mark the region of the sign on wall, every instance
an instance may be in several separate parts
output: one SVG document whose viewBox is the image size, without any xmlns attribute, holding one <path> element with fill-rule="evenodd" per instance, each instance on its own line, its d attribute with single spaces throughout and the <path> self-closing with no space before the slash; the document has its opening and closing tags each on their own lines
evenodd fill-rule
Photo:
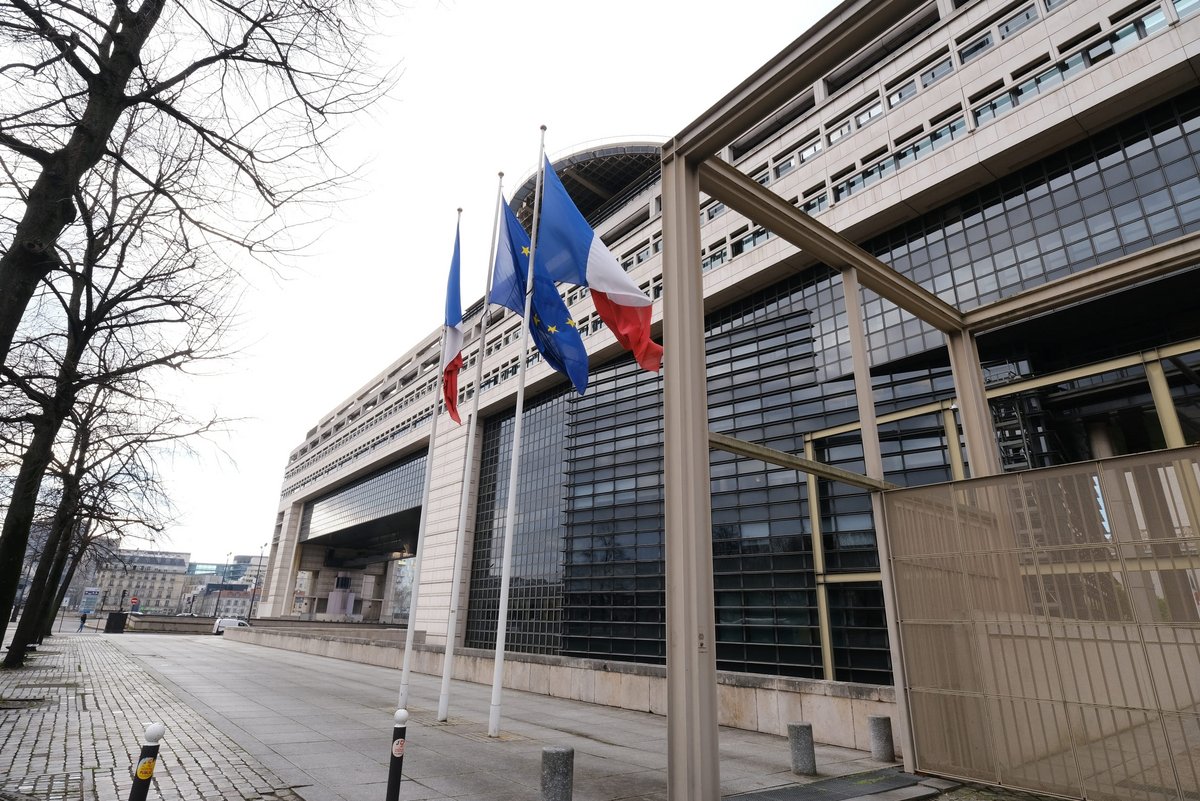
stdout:
<svg viewBox="0 0 1200 801">
<path fill-rule="evenodd" d="M 90 614 L 94 613 L 99 604 L 101 593 L 101 589 L 97 587 L 88 587 L 83 590 L 80 606 L 80 612 Z"/>
</svg>

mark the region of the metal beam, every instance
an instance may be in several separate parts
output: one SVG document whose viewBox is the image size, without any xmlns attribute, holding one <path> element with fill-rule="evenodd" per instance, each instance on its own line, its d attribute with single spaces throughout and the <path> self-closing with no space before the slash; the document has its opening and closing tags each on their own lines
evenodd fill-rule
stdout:
<svg viewBox="0 0 1200 801">
<path fill-rule="evenodd" d="M 997 475 L 1002 471 L 992 415 L 988 401 L 976 343 L 973 335 L 966 331 L 946 334 L 946 338 L 969 465 L 972 477 Z"/>
<path fill-rule="evenodd" d="M 720 801 L 711 507 L 704 325 L 703 278 L 700 270 L 699 193 L 697 166 L 682 159 L 664 158 L 662 172 L 663 202 L 663 272 L 664 292 L 663 337 L 667 360 L 664 371 L 664 482 L 665 531 L 668 801 Z"/>
<path fill-rule="evenodd" d="M 1144 366 L 1153 401 L 1163 434 L 1166 447 L 1171 448 L 1185 447 L 1188 443 L 1184 435 L 1167 379 L 1160 360 L 1156 358 L 1147 360 Z"/>
<path fill-rule="evenodd" d="M 818 584 L 860 583 L 865 582 L 882 581 L 883 573 L 878 571 L 871 572 L 827 574 L 818 578 Z"/>
<path fill-rule="evenodd" d="M 710 446 L 715 449 L 733 453 L 779 466 L 793 469 L 817 477 L 841 482 L 867 490 L 878 491 L 899 488 L 895 484 L 798 456 L 710 431 L 708 435 Z"/>
<path fill-rule="evenodd" d="M 819 631 L 822 659 L 822 679 L 835 680 L 835 665 L 832 640 L 832 620 L 829 607 L 829 593 L 823 581 L 826 571 L 826 564 L 821 526 L 819 482 L 808 479 L 806 483 L 808 503 L 808 517 L 810 529 L 814 576 L 816 580 L 816 593 Z M 815 445 L 811 437 L 806 436 L 804 443 L 805 458 L 815 462 Z"/>
<path fill-rule="evenodd" d="M 872 382 L 858 270 L 851 266 L 842 273 L 846 326 L 850 341 L 856 399 L 861 427 L 860 435 L 865 469 L 872 477 L 883 480 L 884 473 Z M 911 773 L 916 769 L 915 750 L 907 693 L 906 666 L 904 662 L 891 557 L 881 492 L 873 492 L 870 497 L 880 569 L 880 581 L 883 594 L 897 716 L 895 723 L 901 745 L 904 768 Z M 980 375 L 980 392 L 982 392 L 982 375 Z"/>
<path fill-rule="evenodd" d="M 952 480 L 959 481 L 966 478 L 965 467 L 963 461 L 957 422 L 954 409 L 948 406 L 942 409 L 942 421 L 947 443 L 947 449 L 950 463 Z"/>
<path fill-rule="evenodd" d="M 1149 248 L 1132 255 L 1033 288 L 1014 296 L 970 310 L 963 315 L 966 326 L 973 332 L 981 332 L 1057 310 L 1069 305 L 1083 302 L 1195 266 L 1200 259 L 1200 232 L 1179 238 L 1167 244 Z"/>
<path fill-rule="evenodd" d="M 732 166 L 718 159 L 710 159 L 700 166 L 700 188 L 706 193 L 831 267 L 842 270 L 852 267 L 858 271 L 860 284 L 943 332 L 960 331 L 964 326 L 963 315 L 954 307 L 877 259 L 833 230 L 800 211 Z"/>
</svg>

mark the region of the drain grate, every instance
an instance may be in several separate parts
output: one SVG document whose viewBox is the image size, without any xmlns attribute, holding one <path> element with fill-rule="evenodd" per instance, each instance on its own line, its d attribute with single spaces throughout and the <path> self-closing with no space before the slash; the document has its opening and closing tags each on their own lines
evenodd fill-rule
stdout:
<svg viewBox="0 0 1200 801">
<path fill-rule="evenodd" d="M 490 737 L 485 730 L 481 730 L 475 731 L 455 731 L 454 734 L 473 741 L 486 743 L 489 742 L 510 742 L 525 741 L 529 739 L 521 735 L 505 732 L 501 732 L 498 737 Z"/>
<path fill-rule="evenodd" d="M 437 721 L 435 713 L 422 713 L 410 715 L 409 724 L 417 724 L 430 727 L 441 727 L 465 725 L 474 722 L 464 718 L 449 717 L 446 721 Z"/>
<path fill-rule="evenodd" d="M 17 689 L 42 688 L 72 688 L 80 686 L 78 681 L 46 681 L 44 682 L 26 682 L 15 685 Z"/>
<path fill-rule="evenodd" d="M 0 697 L 0 710 L 17 710 L 34 708 L 47 703 L 47 699 L 39 697 L 31 698 L 12 698 Z"/>
<path fill-rule="evenodd" d="M 802 785 L 793 785 L 746 793 L 726 797 L 725 801 L 837 801 L 911 786 L 919 783 L 917 777 L 893 768 L 873 772 L 828 779 Z"/>
</svg>

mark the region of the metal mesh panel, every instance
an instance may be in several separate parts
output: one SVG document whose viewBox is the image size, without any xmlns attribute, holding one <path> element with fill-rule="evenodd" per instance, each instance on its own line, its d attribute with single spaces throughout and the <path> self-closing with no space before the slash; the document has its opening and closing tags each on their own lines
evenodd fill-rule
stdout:
<svg viewBox="0 0 1200 801">
<path fill-rule="evenodd" d="M 1200 448 L 1187 448 L 886 493 L 885 508 L 918 768 L 923 770 L 1031 790 L 1092 799 L 1164 801 L 1200 797 L 1200 537 Z"/>
</svg>

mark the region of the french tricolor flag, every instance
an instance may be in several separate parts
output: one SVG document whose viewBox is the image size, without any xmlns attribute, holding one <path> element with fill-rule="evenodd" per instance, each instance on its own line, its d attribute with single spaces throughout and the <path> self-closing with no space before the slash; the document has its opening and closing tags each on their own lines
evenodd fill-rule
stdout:
<svg viewBox="0 0 1200 801">
<path fill-rule="evenodd" d="M 447 412 L 456 423 L 462 423 L 458 411 L 458 374 L 463 364 L 462 345 L 464 340 L 460 282 L 460 246 L 459 229 L 456 224 L 456 235 L 447 286 L 445 314 L 445 326 L 443 331 L 442 376 L 442 390 Z"/>
<path fill-rule="evenodd" d="M 541 204 L 536 257 L 540 269 L 544 267 L 554 280 L 588 287 L 597 313 L 623 346 L 630 351 L 643 369 L 656 372 L 661 368 L 662 348 L 650 338 L 652 302 L 625 272 L 576 207 L 547 159 Z"/>
</svg>

